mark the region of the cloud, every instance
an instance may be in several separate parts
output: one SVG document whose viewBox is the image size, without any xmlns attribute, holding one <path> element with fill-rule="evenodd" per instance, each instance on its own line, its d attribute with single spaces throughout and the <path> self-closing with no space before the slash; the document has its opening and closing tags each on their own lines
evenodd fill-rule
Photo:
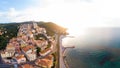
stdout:
<svg viewBox="0 0 120 68">
<path fill-rule="evenodd" d="M 18 13 L 15 9 L 16 8 L 10 8 L 8 12 L 7 11 L 7 16 L 8 18 L 12 18 L 16 17 Z"/>
<path fill-rule="evenodd" d="M 11 20 L 15 18 L 18 13 L 17 12 L 15 9 L 16 8 L 10 8 L 8 11 L 4 12 L 0 12 L 0 20 L 1 18 L 0 22 L 11 22 Z"/>
<path fill-rule="evenodd" d="M 119 6 L 119 1 L 117 0 L 86 0 L 46 0 L 42 1 L 44 4 L 41 8 L 41 5 L 36 7 L 30 7 L 23 10 L 19 10 L 19 11 L 14 8 L 10 8 L 9 11 L 4 12 L 0 12 L 0 17 L 1 19 L 4 18 L 3 21 L 6 18 L 7 21 L 10 22 L 16 22 L 33 20 L 40 21 L 51 21 L 59 24 L 63 26 L 72 27 L 73 25 L 78 27 L 81 26 L 87 26 L 85 27 L 92 26 L 120 26 L 119 22 L 120 16 L 119 11 L 120 13 Z M 41 2 L 41 0 L 36 0 L 37 2 Z M 92 2 L 87 2 L 90 1 Z M 110 23 L 113 22 L 115 23 Z"/>
</svg>

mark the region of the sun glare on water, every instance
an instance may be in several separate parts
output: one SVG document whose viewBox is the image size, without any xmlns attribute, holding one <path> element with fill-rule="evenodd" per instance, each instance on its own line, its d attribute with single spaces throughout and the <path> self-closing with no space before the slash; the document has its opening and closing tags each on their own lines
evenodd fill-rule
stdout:
<svg viewBox="0 0 120 68">
<path fill-rule="evenodd" d="M 87 33 L 87 27 L 69 27 L 67 32 L 71 35 L 76 36 L 85 36 Z"/>
<path fill-rule="evenodd" d="M 88 28 L 91 26 L 83 25 L 82 25 L 78 23 L 58 23 L 58 25 L 62 26 L 66 28 L 67 28 L 67 32 L 68 32 L 70 36 L 82 36 L 80 37 L 84 36 L 83 37 L 88 33 Z"/>
</svg>

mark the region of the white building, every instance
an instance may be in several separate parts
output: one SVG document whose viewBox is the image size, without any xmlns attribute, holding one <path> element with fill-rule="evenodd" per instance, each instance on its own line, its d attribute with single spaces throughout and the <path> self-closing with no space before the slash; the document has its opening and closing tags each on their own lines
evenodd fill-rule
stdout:
<svg viewBox="0 0 120 68">
<path fill-rule="evenodd" d="M 33 21 L 33 27 L 36 28 L 38 27 L 37 23 L 34 23 Z"/>
<path fill-rule="evenodd" d="M 15 51 L 3 51 L 1 54 L 1 56 L 2 58 L 11 57 L 14 55 Z"/>
<path fill-rule="evenodd" d="M 36 51 L 35 47 L 31 45 L 28 45 L 22 48 L 23 53 L 27 54 L 32 52 L 36 52 Z"/>
<path fill-rule="evenodd" d="M 26 57 L 25 59 L 24 55 L 20 55 L 16 57 L 15 58 L 18 64 L 21 63 L 27 62 L 26 61 Z"/>
<path fill-rule="evenodd" d="M 36 53 L 32 52 L 33 53 L 26 54 L 27 58 L 29 61 L 33 61 L 37 58 Z"/>
</svg>

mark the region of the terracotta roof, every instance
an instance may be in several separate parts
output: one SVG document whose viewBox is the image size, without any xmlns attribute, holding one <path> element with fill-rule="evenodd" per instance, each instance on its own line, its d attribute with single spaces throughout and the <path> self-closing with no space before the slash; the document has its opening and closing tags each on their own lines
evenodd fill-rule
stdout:
<svg viewBox="0 0 120 68">
<path fill-rule="evenodd" d="M 36 61 L 36 65 L 38 65 L 44 67 L 50 67 L 52 65 L 52 61 L 47 59 L 39 59 Z"/>
<path fill-rule="evenodd" d="M 24 68 L 33 68 L 33 66 L 29 64 L 25 64 L 20 67 Z"/>
<path fill-rule="evenodd" d="M 8 48 L 14 47 L 14 45 L 7 45 L 7 49 Z"/>
<path fill-rule="evenodd" d="M 53 59 L 53 55 L 49 55 L 44 58 L 45 59 L 52 60 Z"/>
<path fill-rule="evenodd" d="M 28 45 L 24 47 L 21 49 L 25 51 L 25 52 L 29 50 L 30 49 L 34 48 L 34 46 L 30 45 Z"/>
<path fill-rule="evenodd" d="M 50 48 L 46 48 L 46 49 L 40 52 L 41 53 L 43 53 L 41 54 L 48 52 L 46 51 L 52 50 Z"/>
<path fill-rule="evenodd" d="M 22 58 L 25 58 L 24 55 L 20 55 L 15 58 L 18 60 Z"/>
<path fill-rule="evenodd" d="M 13 45 L 7 45 L 6 50 L 13 49 L 15 49 L 15 46 Z"/>
</svg>

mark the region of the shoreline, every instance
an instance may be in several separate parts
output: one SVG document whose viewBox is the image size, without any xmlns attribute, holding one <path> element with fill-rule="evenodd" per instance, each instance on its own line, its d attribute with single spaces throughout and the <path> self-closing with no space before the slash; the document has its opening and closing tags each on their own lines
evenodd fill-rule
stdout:
<svg viewBox="0 0 120 68">
<path fill-rule="evenodd" d="M 65 36 L 61 35 L 58 37 L 59 41 L 59 68 L 66 68 L 63 57 L 63 51 L 62 40 L 64 37 Z"/>
<path fill-rule="evenodd" d="M 66 68 L 70 68 L 69 67 L 68 63 L 65 57 L 64 60 L 64 61 Z"/>
<path fill-rule="evenodd" d="M 62 39 L 66 37 L 66 35 L 60 35 L 60 37 L 59 37 L 59 49 L 61 50 L 59 52 L 60 52 L 60 55 L 59 55 L 59 64 L 61 64 L 62 63 L 62 65 L 59 66 L 64 66 L 64 67 L 60 67 L 60 68 L 69 68 L 69 66 L 67 62 L 67 60 L 65 60 L 65 56 L 63 55 L 64 54 L 64 50 L 63 50 L 64 49 L 64 46 L 62 45 Z M 61 58 L 61 59 L 60 59 Z M 61 61 L 60 61 L 61 60 Z"/>
</svg>

